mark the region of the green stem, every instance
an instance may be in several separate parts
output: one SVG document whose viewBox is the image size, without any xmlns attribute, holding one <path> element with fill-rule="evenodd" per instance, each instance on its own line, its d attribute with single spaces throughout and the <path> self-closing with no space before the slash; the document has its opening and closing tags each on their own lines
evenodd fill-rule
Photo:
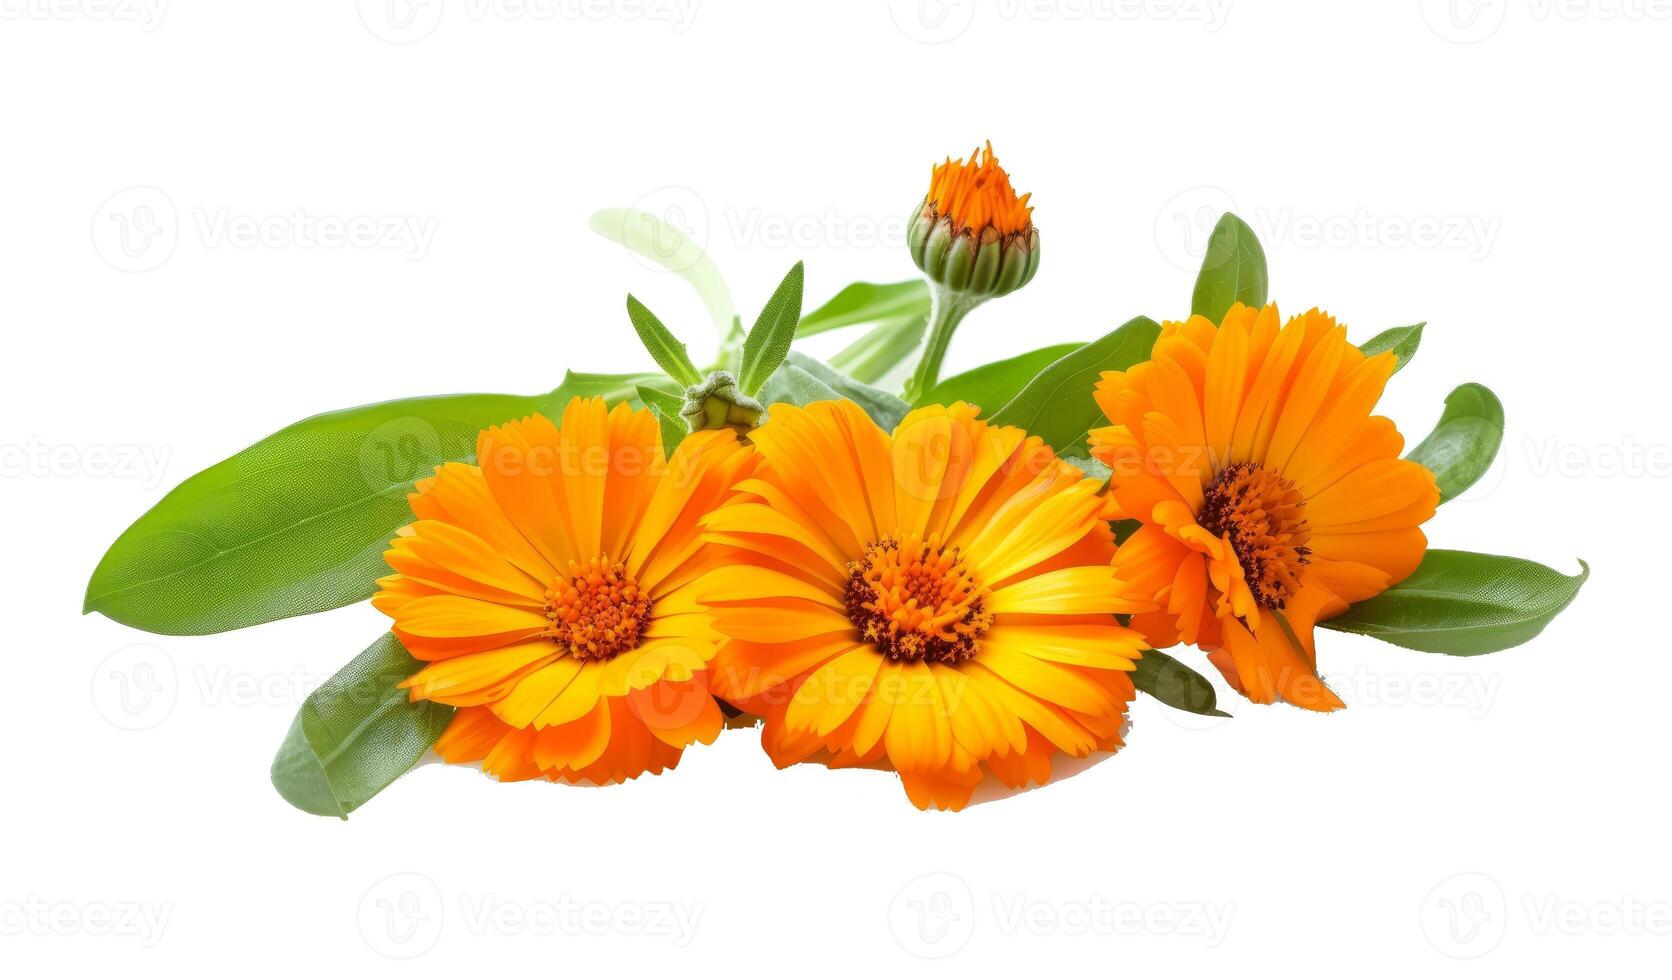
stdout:
<svg viewBox="0 0 1672 980">
<path fill-rule="evenodd" d="M 964 317 L 983 301 L 985 297 L 948 291 L 937 286 L 933 288 L 932 306 L 927 329 L 924 350 L 914 374 L 905 387 L 904 397 L 907 402 L 914 405 L 938 383 L 941 365 L 948 350 L 952 336 Z"/>
</svg>

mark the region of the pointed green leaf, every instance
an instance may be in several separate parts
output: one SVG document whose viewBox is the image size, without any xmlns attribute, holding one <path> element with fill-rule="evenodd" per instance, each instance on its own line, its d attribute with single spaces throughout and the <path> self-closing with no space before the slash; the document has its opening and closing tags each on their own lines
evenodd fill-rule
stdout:
<svg viewBox="0 0 1672 980">
<path fill-rule="evenodd" d="M 673 272 L 694 287 L 708 312 L 719 334 L 724 338 L 733 322 L 734 310 L 730 292 L 719 271 L 701 246 L 655 214 L 630 208 L 612 208 L 599 211 L 590 218 L 589 226 L 593 231 L 615 242 Z"/>
<path fill-rule="evenodd" d="M 661 410 L 677 418 L 684 403 L 684 394 L 649 386 L 637 386 L 636 391 L 644 405 L 655 410 Z"/>
<path fill-rule="evenodd" d="M 789 352 L 801 313 L 804 278 L 803 264 L 797 261 L 768 301 L 744 341 L 741 365 L 737 383 L 742 393 L 752 396 L 757 394 L 766 381 L 783 363 Z"/>
<path fill-rule="evenodd" d="M 397 400 L 326 413 L 295 423 L 182 482 L 120 535 L 100 561 L 87 586 L 84 609 L 153 633 L 192 635 L 213 633 L 340 607 L 370 597 L 375 579 L 387 571 L 382 555 L 398 528 L 414 519 L 406 499 L 417 480 L 431 475 L 442 462 L 473 462 L 480 430 L 540 411 L 556 420 L 574 395 L 638 402 L 636 386 L 660 387 L 672 384 L 662 375 L 569 374 L 556 390 L 540 396 L 486 394 L 436 396 Z"/>
<path fill-rule="evenodd" d="M 1226 212 L 1213 229 L 1193 293 L 1191 313 L 1207 317 L 1218 325 L 1233 304 L 1239 302 L 1251 307 L 1263 307 L 1267 300 L 1268 283 L 1265 254 L 1253 231 L 1237 215 Z"/>
<path fill-rule="evenodd" d="M 1061 455 L 1088 456 L 1087 432 L 1104 422 L 1102 413 L 1092 395 L 1103 371 L 1122 371 L 1147 358 L 1160 331 L 1159 325 L 1146 317 L 1137 317 L 1096 341 L 1080 346 L 1047 366 L 1013 398 L 989 418 L 995 424 L 1017 426 L 1041 438 Z"/>
<path fill-rule="evenodd" d="M 1409 363 L 1419 347 L 1425 322 L 1407 326 L 1391 328 L 1377 335 L 1359 348 L 1366 357 L 1371 357 L 1390 350 L 1394 353 L 1396 360 L 1394 371 L 1396 373 Z"/>
<path fill-rule="evenodd" d="M 1217 706 L 1215 689 L 1206 678 L 1169 655 L 1153 650 L 1145 650 L 1131 676 L 1135 687 L 1171 707 L 1196 714 L 1220 717 L 1231 717 Z"/>
<path fill-rule="evenodd" d="M 385 634 L 307 697 L 296 716 L 271 766 L 271 781 L 279 793 L 294 806 L 308 813 L 344 818 L 409 770 L 440 737 L 454 709 L 429 701 L 412 702 L 399 683 L 423 667 L 391 634 Z"/>
<path fill-rule="evenodd" d="M 805 337 L 846 326 L 915 317 L 926 320 L 931 306 L 931 297 L 927 283 L 919 279 L 889 284 L 853 283 L 846 287 L 827 303 L 803 317 L 797 329 L 797 337 Z"/>
<path fill-rule="evenodd" d="M 1589 566 L 1581 561 L 1581 573 L 1569 577 L 1541 564 L 1516 558 L 1457 551 L 1429 550 L 1414 574 L 1376 597 L 1355 604 L 1339 616 L 1319 624 L 1330 629 L 1361 634 L 1411 649 L 1461 656 L 1481 655 L 1515 646 L 1534 638 L 1574 599 L 1589 575 Z"/>
<path fill-rule="evenodd" d="M 679 444 L 689 432 L 688 425 L 680 414 L 684 404 L 684 396 L 648 387 L 639 387 L 638 392 L 645 405 L 651 409 L 656 416 L 661 432 L 664 454 L 670 458 Z"/>
<path fill-rule="evenodd" d="M 415 483 L 445 461 L 474 461 L 479 430 L 568 401 L 562 388 L 550 396 L 460 395 L 399 400 L 323 414 L 296 423 L 184 481 L 119 536 L 97 566 L 86 589 L 85 610 L 155 633 L 195 635 L 218 632 L 342 606 L 371 596 L 374 579 L 387 570 L 381 556 L 397 528 L 413 520 L 406 498 Z"/>
<path fill-rule="evenodd" d="M 690 434 L 688 422 L 677 411 L 671 414 L 664 408 L 659 405 L 652 408 L 658 422 L 662 439 L 664 456 L 670 458 L 686 436 Z"/>
<path fill-rule="evenodd" d="M 690 359 L 686 345 L 677 339 L 655 315 L 630 293 L 627 298 L 627 309 L 630 320 L 644 347 L 663 371 L 677 382 L 687 386 L 700 383 L 702 376 Z"/>
<path fill-rule="evenodd" d="M 1466 383 L 1453 390 L 1447 397 L 1443 414 L 1433 431 L 1405 457 L 1423 465 L 1434 472 L 1442 503 L 1454 498 L 1466 490 L 1488 471 L 1501 445 L 1505 423 L 1503 407 L 1495 395 L 1484 386 L 1476 383 Z"/>
<path fill-rule="evenodd" d="M 1076 343 L 1067 343 L 1042 348 L 981 366 L 943 380 L 917 401 L 921 405 L 948 405 L 959 400 L 990 410 L 994 410 L 1005 405 L 1048 366 L 1084 345 Z"/>
</svg>

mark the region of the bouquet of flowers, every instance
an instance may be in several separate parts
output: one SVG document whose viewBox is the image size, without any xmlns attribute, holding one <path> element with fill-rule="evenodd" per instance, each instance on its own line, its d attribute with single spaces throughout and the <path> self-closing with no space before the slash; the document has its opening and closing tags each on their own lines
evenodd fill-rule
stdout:
<svg viewBox="0 0 1672 980">
<path fill-rule="evenodd" d="M 302 811 L 345 817 L 431 752 L 506 779 L 606 785 L 675 767 L 687 747 L 754 725 L 772 761 L 892 770 L 916 807 L 960 810 L 985 780 L 1014 789 L 1048 782 L 1057 759 L 1120 749 L 1129 705 L 1140 690 L 1178 710 L 1222 715 L 1201 659 L 1248 701 L 1329 712 L 1344 706 L 1316 671 L 1319 627 L 1436 653 L 1471 657 L 1528 641 L 1573 600 L 1584 580 L 1521 559 L 1429 548 L 1422 524 L 1487 471 L 1503 438 L 1503 406 L 1479 383 L 1455 388 L 1432 432 L 1408 451 L 1396 423 L 1373 412 L 1386 383 L 1416 354 L 1423 324 L 1385 330 L 1356 345 L 1335 318 L 1314 308 L 1285 319 L 1268 297 L 1266 257 L 1247 224 L 1227 213 L 1214 229 L 1188 307 L 1161 324 L 1140 315 L 1096 339 L 1028 351 L 943 379 L 940 368 L 960 322 L 983 304 L 1029 285 L 1042 257 L 1032 209 L 988 148 L 938 166 L 909 226 L 909 250 L 924 279 L 885 285 L 855 283 L 804 316 L 802 265 L 793 267 L 745 331 L 721 276 L 701 249 L 650 214 L 601 211 L 594 229 L 677 272 L 698 290 L 720 336 L 716 355 L 703 367 L 652 312 L 629 295 L 626 318 L 661 370 L 655 374 L 568 374 L 549 394 L 425 396 L 327 413 L 296 423 L 184 481 L 117 538 L 92 575 L 84 608 L 156 634 L 209 634 L 370 600 L 391 627 L 305 700 L 271 767 L 275 788 Z M 796 341 L 831 329 L 869 327 L 828 361 L 795 350 Z"/>
</svg>

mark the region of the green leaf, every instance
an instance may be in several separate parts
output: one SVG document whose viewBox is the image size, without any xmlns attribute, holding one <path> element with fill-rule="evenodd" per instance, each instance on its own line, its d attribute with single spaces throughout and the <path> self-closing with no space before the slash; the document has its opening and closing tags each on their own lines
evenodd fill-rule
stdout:
<svg viewBox="0 0 1672 980">
<path fill-rule="evenodd" d="M 1219 717 L 1232 717 L 1217 707 L 1215 689 L 1206 678 L 1174 658 L 1155 650 L 1145 650 L 1131 675 L 1135 687 L 1171 707 L 1196 714 Z"/>
<path fill-rule="evenodd" d="M 832 356 L 829 361 L 832 367 L 863 383 L 876 383 L 910 358 L 921 344 L 926 322 L 922 316 L 912 315 L 882 322 L 865 333 L 852 343 Z"/>
<path fill-rule="evenodd" d="M 1488 471 L 1501 445 L 1505 422 L 1502 404 L 1488 388 L 1476 383 L 1467 383 L 1456 388 L 1447 396 L 1444 411 L 1435 429 L 1405 457 L 1423 465 L 1434 473 L 1439 489 L 1442 503 L 1454 498 L 1466 490 Z"/>
<path fill-rule="evenodd" d="M 670 458 L 686 436 L 690 434 L 689 424 L 679 413 L 669 414 L 663 407 L 657 406 L 652 408 L 658 423 L 662 439 L 664 456 Z"/>
<path fill-rule="evenodd" d="M 1093 392 L 1102 372 L 1124 370 L 1148 357 L 1161 327 L 1146 317 L 1137 317 L 1098 340 L 1081 346 L 1051 363 L 989 419 L 995 424 L 1014 425 L 1041 437 L 1061 455 L 1088 456 L 1086 437 L 1089 429 L 1102 423 L 1103 415 L 1093 399 Z"/>
<path fill-rule="evenodd" d="M 809 374 L 840 395 L 856 403 L 885 431 L 893 432 L 910 408 L 898 396 L 848 377 L 817 359 L 798 352 L 791 352 L 787 363 Z"/>
<path fill-rule="evenodd" d="M 1225 314 L 1236 301 L 1255 308 L 1263 307 L 1267 301 L 1268 279 L 1264 252 L 1253 231 L 1237 216 L 1228 212 L 1220 218 L 1211 234 L 1206 253 L 1193 292 L 1191 313 L 1206 317 L 1216 324 L 1221 323 Z"/>
<path fill-rule="evenodd" d="M 684 403 L 684 394 L 645 385 L 636 386 L 636 393 L 645 406 L 670 413 L 677 418 Z"/>
<path fill-rule="evenodd" d="M 604 374 L 567 371 L 561 386 L 553 393 L 554 397 L 561 397 L 563 401 L 553 404 L 550 410 L 561 413 L 571 397 L 599 397 L 612 404 L 624 401 L 636 408 L 645 404 L 640 396 L 641 390 L 677 393 L 681 390 L 680 386 L 665 375 L 648 373 L 630 374 Z"/>
<path fill-rule="evenodd" d="M 751 396 L 757 394 L 768 378 L 777 370 L 789 353 L 801 312 L 804 278 L 803 263 L 797 262 L 771 296 L 744 341 L 738 384 L 740 391 Z"/>
<path fill-rule="evenodd" d="M 725 338 L 733 322 L 734 310 L 730 292 L 719 271 L 702 247 L 655 214 L 630 208 L 613 208 L 599 211 L 590 218 L 589 226 L 593 231 L 615 242 L 673 272 L 694 287 L 708 312 L 719 334 Z"/>
<path fill-rule="evenodd" d="M 1083 345 L 1074 342 L 1042 348 L 982 366 L 943 380 L 917 401 L 919 405 L 935 404 L 946 405 L 960 400 L 991 410 L 1004 406 L 1047 367 Z"/>
<path fill-rule="evenodd" d="M 888 284 L 852 283 L 824 305 L 802 317 L 797 330 L 797 337 L 806 337 L 829 330 L 852 325 L 908 318 L 927 319 L 931 304 L 931 297 L 927 283 L 920 279 Z"/>
<path fill-rule="evenodd" d="M 1541 564 L 1517 558 L 1457 551 L 1429 550 L 1414 574 L 1376 597 L 1355 604 L 1340 616 L 1318 624 L 1331 629 L 1366 635 L 1410 649 L 1471 657 L 1501 650 L 1529 641 L 1572 602 L 1589 575 L 1589 566 L 1581 560 L 1581 573 L 1569 577 Z"/>
<path fill-rule="evenodd" d="M 1425 322 L 1407 326 L 1391 328 L 1377 335 L 1359 348 L 1366 357 L 1371 357 L 1390 350 L 1394 352 L 1396 360 L 1394 371 L 1395 374 L 1410 362 L 1419 347 Z"/>
<path fill-rule="evenodd" d="M 387 570 L 381 555 L 398 528 L 414 519 L 405 498 L 415 483 L 445 461 L 474 461 L 479 430 L 539 411 L 557 419 L 571 398 L 581 396 L 639 404 L 639 387 L 661 389 L 673 383 L 658 374 L 616 375 L 569 373 L 560 387 L 543 396 L 485 394 L 437 396 L 398 400 L 327 413 L 298 422 L 184 481 L 129 527 L 104 555 L 88 583 L 83 609 L 153 633 L 198 636 L 330 609 L 368 598 L 375 590 L 374 580 Z"/>
<path fill-rule="evenodd" d="M 296 808 L 315 815 L 345 817 L 409 770 L 440 737 L 454 711 L 451 707 L 427 701 L 414 702 L 396 685 L 423 667 L 391 634 L 384 634 L 305 699 L 272 763 L 271 780 L 278 792 Z"/>
<path fill-rule="evenodd" d="M 676 447 L 690 431 L 680 412 L 684 404 L 683 396 L 652 388 L 641 386 L 637 391 L 644 403 L 655 413 L 660 427 L 665 455 L 671 457 Z"/>
<path fill-rule="evenodd" d="M 474 460 L 479 430 L 539 411 L 556 417 L 572 393 L 565 385 L 546 396 L 456 395 L 398 400 L 323 414 L 298 422 L 184 481 L 122 533 L 100 561 L 87 587 L 84 612 L 97 611 L 121 623 L 156 633 L 194 635 L 218 632 L 343 606 L 371 596 L 376 578 L 387 571 L 382 554 L 396 530 L 413 519 L 406 498 L 416 480 L 431 474 L 441 462 Z"/>
<path fill-rule="evenodd" d="M 629 294 L 627 298 L 628 315 L 643 345 L 661 369 L 676 381 L 685 385 L 701 384 L 702 375 L 691 361 L 685 344 L 679 341 L 654 314 L 633 296 Z"/>
<path fill-rule="evenodd" d="M 839 400 L 842 396 L 836 391 L 805 370 L 795 365 L 785 364 L 778 369 L 763 387 L 759 394 L 759 401 L 769 409 L 774 404 L 790 404 L 798 407 L 820 401 Z"/>
</svg>

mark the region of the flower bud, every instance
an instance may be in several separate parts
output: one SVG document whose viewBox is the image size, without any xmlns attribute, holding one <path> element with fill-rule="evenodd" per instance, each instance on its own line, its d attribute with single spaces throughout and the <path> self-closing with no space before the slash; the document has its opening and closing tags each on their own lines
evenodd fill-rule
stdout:
<svg viewBox="0 0 1672 980">
<path fill-rule="evenodd" d="M 680 413 L 693 432 L 708 429 L 732 428 L 744 434 L 765 421 L 766 411 L 761 403 L 741 392 L 731 372 L 721 370 L 710 373 L 702 383 L 687 388 L 685 403 Z"/>
<path fill-rule="evenodd" d="M 1037 272 L 1039 257 L 1039 234 L 1031 220 L 1030 195 L 1016 195 L 989 142 L 984 153 L 971 154 L 970 162 L 947 160 L 933 171 L 930 189 L 908 227 L 908 242 L 914 262 L 930 281 L 943 289 L 988 299 L 1021 289 Z"/>
<path fill-rule="evenodd" d="M 933 170 L 930 188 L 908 226 L 908 245 L 914 262 L 932 286 L 933 300 L 923 353 L 904 393 L 914 403 L 934 387 L 953 333 L 969 311 L 989 299 L 1011 293 L 1030 282 L 1039 268 L 1039 232 L 1031 221 L 1030 195 L 1016 195 L 1006 171 L 1000 166 L 989 142 L 983 152 L 972 153 L 969 162 L 948 159 Z"/>
</svg>

